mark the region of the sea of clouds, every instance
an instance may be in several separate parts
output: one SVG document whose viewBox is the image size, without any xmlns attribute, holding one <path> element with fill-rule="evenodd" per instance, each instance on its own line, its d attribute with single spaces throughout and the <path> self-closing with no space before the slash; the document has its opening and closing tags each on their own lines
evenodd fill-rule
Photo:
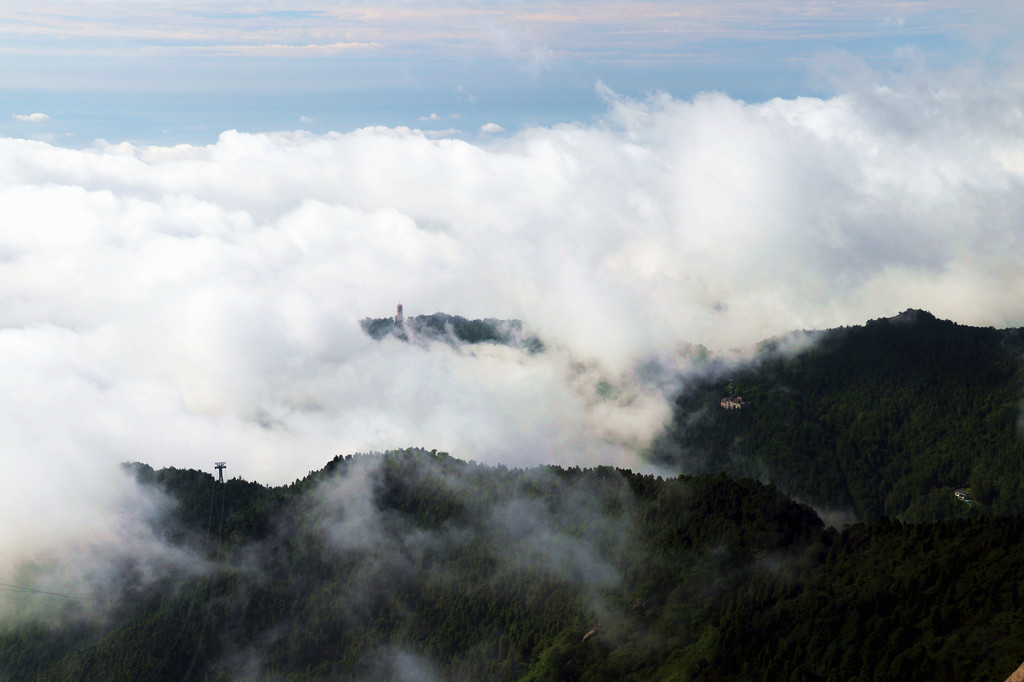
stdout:
<svg viewBox="0 0 1024 682">
<path fill-rule="evenodd" d="M 224 132 L 212 146 L 148 147 L 103 143 L 77 150 L 24 139 L 0 139 L 0 507 L 6 518 L 34 519 L 0 530 L 0 556 L 25 557 L 76 534 L 117 533 L 118 524 L 105 523 L 138 493 L 112 469 L 121 460 L 210 470 L 214 461 L 227 460 L 229 474 L 269 483 L 286 483 L 320 467 L 335 454 L 411 446 L 443 449 L 465 459 L 525 466 L 541 463 L 643 466 L 642 450 L 670 418 L 671 390 L 638 367 L 686 371 L 681 341 L 724 351 L 792 330 L 855 324 L 915 306 L 968 325 L 1024 325 L 1024 86 L 971 68 L 937 74 L 921 70 L 852 84 L 830 99 L 805 98 L 749 104 L 715 93 L 684 101 L 660 94 L 634 102 L 602 88 L 608 113 L 597 123 L 526 129 L 477 143 L 430 137 L 418 130 L 375 128 L 333 134 Z M 547 352 L 535 354 L 507 347 L 373 341 L 360 330 L 360 318 L 390 316 L 401 301 L 407 316 L 440 311 L 472 317 L 519 318 L 545 341 Z"/>
</svg>

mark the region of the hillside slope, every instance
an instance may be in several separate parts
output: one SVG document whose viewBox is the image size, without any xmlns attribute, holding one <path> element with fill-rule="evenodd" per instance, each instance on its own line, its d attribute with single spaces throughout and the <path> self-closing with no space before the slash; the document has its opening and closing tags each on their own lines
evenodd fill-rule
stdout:
<svg viewBox="0 0 1024 682">
<path fill-rule="evenodd" d="M 771 481 L 791 494 L 822 509 L 851 511 L 863 521 L 892 515 L 911 521 L 924 521 L 982 512 L 1019 515 L 1024 513 L 1024 445 L 1018 427 L 1024 382 L 1021 375 L 1022 331 L 967 327 L 937 319 L 924 311 L 908 311 L 898 316 L 820 333 L 814 343 L 794 355 L 781 352 L 771 343 L 765 344 L 757 361 L 740 367 L 711 367 L 705 379 L 691 384 L 676 402 L 673 424 L 655 446 L 652 455 L 657 462 L 688 473 L 719 472 Z M 730 383 L 746 402 L 741 410 L 723 410 L 718 406 Z M 952 492 L 965 487 L 976 502 L 974 506 L 957 501 Z"/>
<path fill-rule="evenodd" d="M 526 332 L 520 320 L 479 319 L 468 319 L 461 316 L 438 312 L 427 315 L 418 315 L 407 318 L 400 324 L 393 318 L 367 318 L 360 321 L 364 332 L 378 341 L 390 336 L 405 341 L 438 341 L 451 344 L 473 344 L 490 343 L 523 348 L 530 352 L 544 351 L 544 346 L 539 338 Z"/>
<path fill-rule="evenodd" d="M 64 601 L 50 585 L 48 594 L 13 592 L 0 631 L 0 678 L 15 680 L 93 679 L 132 680 L 354 679 L 359 680 L 987 680 L 1004 678 L 1018 664 L 1024 643 L 1024 520 L 990 518 L 904 527 L 887 521 L 837 530 L 825 528 L 813 512 L 758 482 L 717 477 L 657 478 L 614 469 L 494 469 L 420 449 L 334 459 L 326 468 L 288 486 L 271 488 L 235 479 L 219 485 L 205 472 L 133 466 L 139 481 L 179 502 L 153 529 L 175 550 L 125 563 L 101 581 L 100 601 L 82 601 L 81 587 Z M 25 581 L 44 578 L 42 563 L 21 571 Z"/>
</svg>

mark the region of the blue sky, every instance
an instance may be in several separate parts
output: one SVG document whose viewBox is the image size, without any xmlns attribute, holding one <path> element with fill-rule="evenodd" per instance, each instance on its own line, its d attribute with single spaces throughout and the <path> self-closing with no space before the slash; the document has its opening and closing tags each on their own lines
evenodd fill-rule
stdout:
<svg viewBox="0 0 1024 682">
<path fill-rule="evenodd" d="M 7 0 L 0 12 L 0 107 L 0 134 L 40 138 L 71 146 L 89 145 L 94 138 L 163 144 L 212 142 L 222 130 L 267 131 L 303 128 L 318 133 L 370 125 L 407 126 L 471 137 L 487 122 L 512 131 L 527 125 L 593 120 L 607 109 L 595 86 L 600 80 L 618 94 L 636 97 L 657 89 L 685 99 L 712 89 L 749 102 L 801 95 L 827 96 L 835 91 L 836 62 L 854 60 L 876 70 L 899 71 L 920 60 L 937 69 L 975 59 L 994 63 L 1008 58 L 1004 43 L 1019 23 L 1009 22 L 1001 3 L 865 0 L 842 2 L 795 2 L 791 0 L 756 0 L 665 2 L 325 2 L 321 0 L 285 4 L 255 0 L 186 1 L 60 0 L 43 3 Z"/>
</svg>

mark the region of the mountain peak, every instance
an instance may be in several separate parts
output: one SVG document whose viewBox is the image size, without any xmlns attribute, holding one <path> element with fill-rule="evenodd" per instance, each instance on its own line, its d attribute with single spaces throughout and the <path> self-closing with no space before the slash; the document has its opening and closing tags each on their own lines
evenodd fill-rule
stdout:
<svg viewBox="0 0 1024 682">
<path fill-rule="evenodd" d="M 913 324 L 922 321 L 932 321 L 936 319 L 934 315 L 924 310 L 909 308 L 908 309 L 892 317 L 884 318 L 887 321 L 894 324 Z"/>
</svg>

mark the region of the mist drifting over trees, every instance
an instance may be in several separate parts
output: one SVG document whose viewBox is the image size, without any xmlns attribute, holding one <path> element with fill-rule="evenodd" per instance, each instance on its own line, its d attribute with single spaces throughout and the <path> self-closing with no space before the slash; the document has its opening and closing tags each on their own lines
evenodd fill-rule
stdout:
<svg viewBox="0 0 1024 682">
<path fill-rule="evenodd" d="M 1005 2 L 817 4 L 812 13 L 788 3 L 502 3 L 499 8 L 440 2 L 341 6 L 316 0 L 280 10 L 267 3 L 58 2 L 53 12 L 10 0 L 0 73 L 0 377 L 0 677 L 15 679 L 928 679 L 999 679 L 1024 659 L 1020 621 L 1021 327 L 1024 322 L 1024 119 L 1019 10 Z M 226 460 L 228 481 L 214 482 L 210 465 Z"/>
</svg>

